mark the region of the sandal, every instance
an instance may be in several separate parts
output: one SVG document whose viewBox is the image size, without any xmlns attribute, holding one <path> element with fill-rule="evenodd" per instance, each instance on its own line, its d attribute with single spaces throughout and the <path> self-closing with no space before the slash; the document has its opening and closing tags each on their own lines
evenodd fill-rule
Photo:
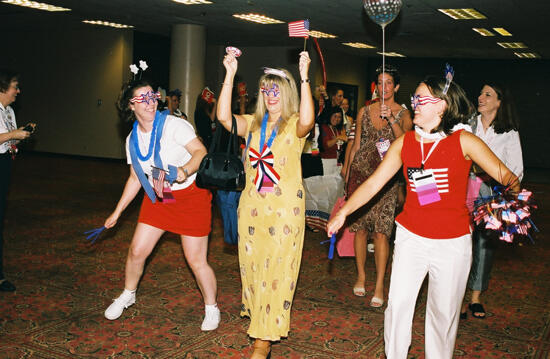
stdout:
<svg viewBox="0 0 550 359">
<path fill-rule="evenodd" d="M 379 308 L 383 306 L 384 304 L 384 300 L 381 298 L 373 296 L 371 299 L 370 303 L 369 305 L 374 308 Z"/>
<path fill-rule="evenodd" d="M 366 295 L 366 291 L 364 287 L 354 287 L 353 290 L 353 294 L 356 296 L 360 297 L 364 297 Z"/>
<path fill-rule="evenodd" d="M 474 318 L 481 319 L 485 319 L 486 315 L 486 312 L 482 304 L 480 303 L 470 303 L 468 306 L 468 307 L 472 313 L 472 315 Z"/>
</svg>

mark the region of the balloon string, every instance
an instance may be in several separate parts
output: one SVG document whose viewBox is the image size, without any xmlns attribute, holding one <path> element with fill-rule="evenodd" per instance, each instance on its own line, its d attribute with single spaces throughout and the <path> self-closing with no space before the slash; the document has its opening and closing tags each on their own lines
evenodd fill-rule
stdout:
<svg viewBox="0 0 550 359">
<path fill-rule="evenodd" d="M 383 61 L 382 68 L 382 93 L 381 100 L 382 98 L 381 104 L 383 107 L 384 103 L 385 83 L 385 25 L 381 25 L 382 29 L 382 34 L 383 46 L 382 57 Z"/>
</svg>

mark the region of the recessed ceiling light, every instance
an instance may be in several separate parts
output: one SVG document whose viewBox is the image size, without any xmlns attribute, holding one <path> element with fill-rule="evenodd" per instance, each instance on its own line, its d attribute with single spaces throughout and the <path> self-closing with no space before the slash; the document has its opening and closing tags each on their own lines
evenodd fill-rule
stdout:
<svg viewBox="0 0 550 359">
<path fill-rule="evenodd" d="M 209 4 L 212 4 L 213 2 L 205 0 L 172 0 L 172 1 L 183 4 L 188 5 Z"/>
<path fill-rule="evenodd" d="M 347 43 L 343 43 L 343 45 L 344 45 L 356 48 L 369 49 L 375 48 L 375 46 L 368 45 L 364 43 L 354 42 L 349 42 Z"/>
<path fill-rule="evenodd" d="M 498 28 L 493 28 L 493 30 L 503 36 L 512 36 L 512 34 L 505 29 L 500 27 Z"/>
<path fill-rule="evenodd" d="M 486 17 L 475 9 L 473 8 L 464 8 L 462 9 L 438 9 L 439 11 L 452 18 L 456 20 L 463 20 L 482 19 L 486 19 Z"/>
<path fill-rule="evenodd" d="M 111 27 L 118 28 L 132 28 L 135 26 L 129 25 L 119 24 L 117 23 L 109 22 L 98 20 L 84 20 L 81 22 L 94 25 L 98 25 Z"/>
<path fill-rule="evenodd" d="M 381 52 L 377 52 L 377 54 L 384 55 L 390 57 L 405 57 L 407 56 L 394 52 L 387 52 L 385 53 Z"/>
<path fill-rule="evenodd" d="M 539 55 L 535 53 L 522 53 L 514 52 L 515 55 L 520 58 L 540 58 L 540 55 Z"/>
<path fill-rule="evenodd" d="M 314 30 L 310 30 L 309 33 L 310 36 L 317 38 L 335 38 L 338 36 Z"/>
<path fill-rule="evenodd" d="M 37 2 L 33 1 L 21 0 L 2 0 L 3 3 L 15 5 L 19 6 L 28 7 L 35 9 L 49 11 L 71 11 L 71 9 L 67 8 L 60 7 L 44 3 Z"/>
<path fill-rule="evenodd" d="M 250 14 L 233 14 L 233 18 L 234 17 L 244 20 L 258 23 L 263 24 L 276 24 L 283 23 L 283 21 L 282 21 L 258 14 L 248 13 Z"/>
<path fill-rule="evenodd" d="M 478 33 L 483 36 L 495 36 L 492 32 L 484 28 L 472 28 L 472 30 L 476 31 Z"/>
<path fill-rule="evenodd" d="M 513 49 L 527 48 L 528 46 L 521 42 L 497 42 L 498 45 L 504 48 Z"/>
</svg>

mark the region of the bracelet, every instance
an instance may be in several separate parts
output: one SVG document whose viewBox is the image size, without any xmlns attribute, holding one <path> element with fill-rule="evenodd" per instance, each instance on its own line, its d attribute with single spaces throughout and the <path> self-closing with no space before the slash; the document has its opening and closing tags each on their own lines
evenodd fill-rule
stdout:
<svg viewBox="0 0 550 359">
<path fill-rule="evenodd" d="M 309 83 L 310 81 L 310 79 L 308 78 L 306 79 L 301 79 L 301 81 L 299 82 L 304 83 Z"/>
<path fill-rule="evenodd" d="M 185 175 L 185 177 L 184 181 L 185 181 L 187 180 L 189 176 L 188 172 L 186 168 L 184 168 L 183 171 Z"/>
</svg>

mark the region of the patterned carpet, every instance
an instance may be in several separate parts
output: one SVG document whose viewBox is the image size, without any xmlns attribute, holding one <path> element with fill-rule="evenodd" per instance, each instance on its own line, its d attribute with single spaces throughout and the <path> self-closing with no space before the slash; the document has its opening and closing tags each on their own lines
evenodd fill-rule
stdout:
<svg viewBox="0 0 550 359">
<path fill-rule="evenodd" d="M 240 287 L 236 250 L 224 244 L 220 216 L 215 213 L 209 258 L 217 276 L 219 289 L 218 302 L 222 312 L 222 323 L 215 332 L 200 332 L 203 310 L 199 292 L 183 259 L 178 236 L 166 234 L 150 258 L 138 291 L 137 302 L 116 321 L 105 320 L 102 313 L 123 288 L 124 262 L 138 212 L 138 200 L 130 206 L 116 228 L 104 234 L 93 247 L 86 243 L 82 232 L 100 226 L 116 204 L 128 173 L 127 166 L 123 162 L 27 153 L 20 156 L 16 166 L 8 206 L 5 250 L 6 274 L 17 286 L 16 293 L 0 293 L 0 358 L 247 358 L 250 354 L 250 342 L 245 333 L 249 320 L 239 317 Z M 544 232 L 536 238 L 537 243 L 520 246 L 500 243 L 489 291 L 484 297 L 489 316 L 484 320 L 469 318 L 460 324 L 455 353 L 455 358 L 548 358 L 550 351 L 550 284 L 548 272 L 550 242 L 545 228 L 550 219 L 543 205 L 550 200 L 550 185 L 532 183 L 525 185 L 534 191 L 541 206 L 534 220 Z M 374 268 L 372 255 L 368 256 L 369 282 L 366 298 L 353 297 L 351 290 L 355 277 L 354 260 L 347 258 L 335 258 L 331 263 L 326 257 L 327 247 L 320 245 L 321 235 L 307 232 L 302 268 L 293 309 L 290 337 L 273 346 L 272 358 L 383 358 L 383 309 L 372 309 L 367 304 L 373 290 Z M 423 358 L 423 341 L 426 286 L 419 295 L 409 358 Z"/>
</svg>

